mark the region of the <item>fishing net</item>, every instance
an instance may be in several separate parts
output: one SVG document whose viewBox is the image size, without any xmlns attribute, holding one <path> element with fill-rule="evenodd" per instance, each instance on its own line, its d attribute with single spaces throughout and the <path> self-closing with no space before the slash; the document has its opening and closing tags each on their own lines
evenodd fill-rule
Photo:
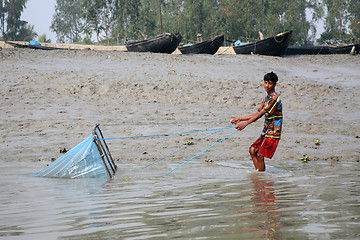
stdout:
<svg viewBox="0 0 360 240">
<path fill-rule="evenodd" d="M 78 145 L 71 149 L 62 156 L 48 166 L 47 168 L 40 172 L 34 174 L 34 176 L 60 178 L 112 178 L 115 173 L 117 167 L 112 158 L 108 147 L 104 139 L 98 124 L 96 125 L 91 135 Z"/>
</svg>

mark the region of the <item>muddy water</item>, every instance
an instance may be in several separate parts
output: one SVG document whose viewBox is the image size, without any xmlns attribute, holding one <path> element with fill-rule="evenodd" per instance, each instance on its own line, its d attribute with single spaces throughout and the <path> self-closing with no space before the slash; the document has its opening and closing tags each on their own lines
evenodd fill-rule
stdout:
<svg viewBox="0 0 360 240">
<path fill-rule="evenodd" d="M 177 166 L 179 162 L 165 161 L 143 169 L 148 163 L 140 161 L 118 162 L 119 170 L 113 180 L 89 179 L 76 180 L 39 178 L 30 176 L 31 173 L 41 170 L 46 163 L 0 162 L 0 238 L 13 239 L 169 239 L 177 238 L 188 239 L 360 239 L 360 184 L 358 163 L 331 162 L 315 161 L 304 164 L 299 161 L 283 162 L 279 160 L 271 162 L 266 173 L 255 173 L 249 160 L 237 161 L 215 161 L 211 164 L 195 159 L 167 176 L 163 175 L 169 170 Z"/>
</svg>

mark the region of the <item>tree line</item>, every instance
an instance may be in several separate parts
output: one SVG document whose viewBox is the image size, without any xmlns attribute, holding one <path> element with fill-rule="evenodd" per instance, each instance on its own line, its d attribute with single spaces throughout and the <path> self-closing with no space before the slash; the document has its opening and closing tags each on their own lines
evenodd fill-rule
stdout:
<svg viewBox="0 0 360 240">
<path fill-rule="evenodd" d="M 13 40 L 30 40 L 35 37 L 38 37 L 34 31 L 34 26 L 28 25 L 26 21 L 22 21 L 20 18 L 28 0 L 0 0 L 0 32 L 3 39 L 8 40 L 6 39 Z"/>
<path fill-rule="evenodd" d="M 275 35 L 286 30 L 294 30 L 292 45 L 311 45 L 315 43 L 316 25 L 320 19 L 324 19 L 324 26 L 325 30 L 317 41 L 321 43 L 328 39 L 341 39 L 347 41 L 355 40 L 360 37 L 360 0 L 242 0 L 204 0 L 200 1 L 192 0 L 57 0 L 51 26 L 51 30 L 57 34 L 57 42 L 67 42 L 74 43 L 81 42 L 90 43 L 95 37 L 97 43 L 116 44 L 122 43 L 126 39 L 141 39 L 154 36 L 162 32 L 182 32 L 184 42 L 194 42 L 199 32 L 206 39 L 225 32 L 228 40 L 232 41 L 246 39 L 259 39 L 259 31 L 266 37 Z M 0 16 L 2 35 L 6 38 L 20 37 L 20 32 L 28 26 L 19 19 L 17 25 L 13 23 L 11 19 L 16 19 L 19 14 L 13 14 L 11 9 L 16 8 L 12 3 L 17 3 L 17 12 L 22 10 L 28 0 L 0 0 Z"/>
</svg>

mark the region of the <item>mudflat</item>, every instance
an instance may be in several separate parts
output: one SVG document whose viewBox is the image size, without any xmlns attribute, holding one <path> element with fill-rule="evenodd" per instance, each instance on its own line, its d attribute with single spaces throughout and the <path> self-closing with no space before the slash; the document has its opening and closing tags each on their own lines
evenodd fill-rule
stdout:
<svg viewBox="0 0 360 240">
<path fill-rule="evenodd" d="M 236 55 L 232 54 L 198 55 L 135 53 L 119 51 L 81 50 L 62 50 L 44 51 L 40 50 L 1 48 L 0 55 L 1 102 L 0 107 L 1 161 L 30 161 L 47 160 L 61 156 L 60 150 L 72 148 L 91 134 L 94 125 L 99 123 L 105 138 L 179 132 L 201 129 L 228 127 L 232 118 L 256 112 L 266 94 L 263 87 L 263 75 L 270 71 L 277 72 L 279 79 L 276 89 L 282 97 L 284 119 L 282 137 L 273 160 L 284 161 L 302 158 L 305 153 L 312 160 L 360 161 L 360 96 L 360 56 L 342 55 L 327 55 L 280 57 Z M 107 141 L 113 156 L 117 160 L 155 161 L 182 147 L 189 142 L 195 142 L 210 133 L 186 134 L 145 139 L 124 139 Z M 214 160 L 239 159 L 239 163 L 250 160 L 248 148 L 259 136 L 263 123 L 262 119 L 217 145 L 201 157 Z M 215 134 L 177 154 L 168 160 L 181 159 L 186 160 L 236 130 L 230 129 Z M 179 124 L 204 121 L 209 122 L 205 124 Z M 176 124 L 161 124 L 157 123 L 180 123 Z"/>
</svg>

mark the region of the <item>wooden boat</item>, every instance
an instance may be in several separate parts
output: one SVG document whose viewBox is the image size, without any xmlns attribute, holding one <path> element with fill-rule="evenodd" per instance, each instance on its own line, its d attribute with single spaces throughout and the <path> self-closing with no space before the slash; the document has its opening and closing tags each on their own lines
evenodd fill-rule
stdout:
<svg viewBox="0 0 360 240">
<path fill-rule="evenodd" d="M 276 56 L 280 56 L 284 53 L 288 46 L 291 40 L 292 32 L 293 31 L 286 31 L 275 36 L 260 40 L 253 43 L 249 43 L 244 45 L 237 46 L 233 46 L 233 48 L 236 54 L 256 54 L 265 55 Z"/>
<path fill-rule="evenodd" d="M 290 46 L 285 50 L 284 55 L 315 55 L 322 54 L 320 55 L 327 54 L 331 54 L 330 47 L 328 46 Z"/>
<path fill-rule="evenodd" d="M 68 50 L 68 49 L 53 47 L 44 46 L 34 45 L 29 44 L 29 46 L 27 47 L 34 49 L 49 50 Z"/>
<path fill-rule="evenodd" d="M 179 44 L 182 39 L 182 37 L 181 33 L 164 33 L 155 37 L 144 40 L 127 40 L 125 41 L 125 45 L 128 51 L 131 52 L 144 52 L 165 53 L 171 53 L 177 48 Z"/>
<path fill-rule="evenodd" d="M 28 48 L 28 45 L 26 44 L 15 43 L 11 42 L 5 41 L 5 43 L 10 45 L 16 48 Z"/>
<path fill-rule="evenodd" d="M 219 48 L 223 43 L 225 38 L 223 33 L 211 39 L 198 43 L 191 45 L 187 45 L 179 47 L 178 48 L 181 52 L 183 54 L 210 54 L 212 55 L 216 53 Z"/>
<path fill-rule="evenodd" d="M 313 46 L 298 46 L 300 47 L 294 46 L 289 46 L 286 50 L 284 54 L 285 55 L 311 55 L 338 54 L 350 54 L 350 51 L 351 53 L 353 47 L 355 47 L 355 54 L 359 53 L 360 49 L 360 44 L 354 44 L 350 45 L 334 46 L 329 45 Z"/>
<path fill-rule="evenodd" d="M 354 46 L 355 49 L 354 52 L 355 50 L 354 54 L 358 54 L 360 51 L 360 44 L 349 44 L 351 45 L 335 46 L 330 46 L 329 48 L 331 53 L 334 54 L 350 54 Z"/>
<path fill-rule="evenodd" d="M 34 49 L 49 50 L 65 50 L 64 48 L 50 47 L 38 45 L 26 44 L 17 43 L 11 42 L 6 41 L 5 43 L 17 48 L 30 48 Z"/>
</svg>

